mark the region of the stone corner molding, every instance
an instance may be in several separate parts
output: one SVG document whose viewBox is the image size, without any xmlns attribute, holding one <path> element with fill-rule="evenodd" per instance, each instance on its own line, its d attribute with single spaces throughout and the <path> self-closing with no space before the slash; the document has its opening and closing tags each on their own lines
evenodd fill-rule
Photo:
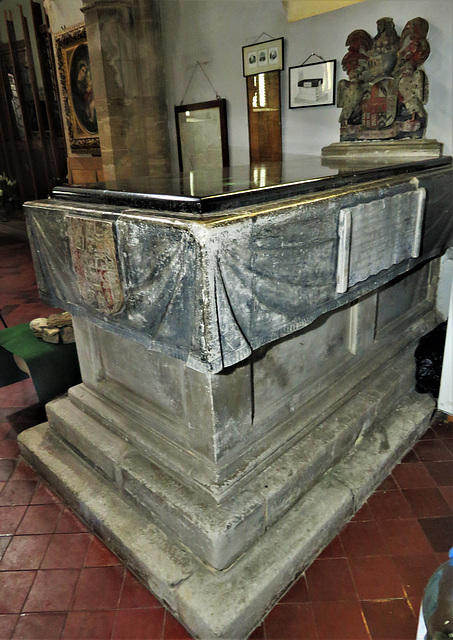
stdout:
<svg viewBox="0 0 453 640">
<path fill-rule="evenodd" d="M 115 9 L 129 9 L 134 7 L 136 3 L 136 0 L 85 0 L 80 10 L 84 13 L 94 9 L 107 9 L 111 11 Z"/>
</svg>

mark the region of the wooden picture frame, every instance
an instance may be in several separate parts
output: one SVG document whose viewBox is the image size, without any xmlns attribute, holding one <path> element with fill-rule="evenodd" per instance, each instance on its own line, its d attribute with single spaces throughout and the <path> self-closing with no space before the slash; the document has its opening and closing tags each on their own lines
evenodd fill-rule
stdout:
<svg viewBox="0 0 453 640">
<path fill-rule="evenodd" d="M 289 109 L 325 106 L 335 104 L 336 76 L 336 60 L 329 60 L 320 62 L 305 64 L 289 68 Z"/>
<path fill-rule="evenodd" d="M 99 149 L 100 145 L 96 112 L 94 104 L 94 95 L 88 47 L 87 43 L 85 26 L 81 26 L 58 35 L 55 38 L 57 57 L 57 63 L 70 146 L 73 150 L 88 150 Z"/>
<path fill-rule="evenodd" d="M 180 171 L 191 171 L 219 166 L 228 167 L 229 161 L 226 103 L 225 98 L 216 100 L 175 106 L 175 113 L 178 153 Z"/>
<path fill-rule="evenodd" d="M 245 46 L 242 50 L 243 54 L 243 73 L 244 77 L 270 71 L 282 70 L 284 66 L 284 38 L 280 38 Z"/>
</svg>

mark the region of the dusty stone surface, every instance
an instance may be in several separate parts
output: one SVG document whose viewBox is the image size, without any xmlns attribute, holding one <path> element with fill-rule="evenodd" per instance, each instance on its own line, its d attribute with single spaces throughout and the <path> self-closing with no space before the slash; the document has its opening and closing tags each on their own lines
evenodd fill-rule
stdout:
<svg viewBox="0 0 453 640">
<path fill-rule="evenodd" d="M 47 422 L 21 434 L 19 440 L 24 457 L 43 475 L 81 516 L 136 573 L 149 588 L 164 602 L 195 637 L 204 640 L 223 638 L 227 640 L 244 640 L 278 598 L 307 567 L 338 531 L 360 507 L 369 495 L 426 429 L 435 404 L 428 396 L 408 394 L 390 415 L 377 422 L 377 428 L 365 432 L 345 460 L 332 469 L 227 571 L 212 571 L 167 536 L 135 506 L 111 488 L 101 476 L 94 473 L 61 442 L 52 437 Z"/>
</svg>

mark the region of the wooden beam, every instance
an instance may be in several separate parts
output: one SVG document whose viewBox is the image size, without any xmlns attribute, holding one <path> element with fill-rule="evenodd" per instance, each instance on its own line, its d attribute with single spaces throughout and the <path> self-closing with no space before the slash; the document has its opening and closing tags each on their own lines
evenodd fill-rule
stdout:
<svg viewBox="0 0 453 640">
<path fill-rule="evenodd" d="M 51 171 L 49 157 L 47 147 L 47 141 L 45 124 L 41 109 L 41 106 L 32 49 L 27 20 L 23 13 L 22 5 L 19 5 L 22 26 L 24 38 L 25 48 L 28 64 L 34 104 L 36 112 L 39 134 L 41 139 L 43 160 L 46 177 L 49 188 L 51 188 Z"/>
<path fill-rule="evenodd" d="M 61 122 L 60 102 L 59 103 L 58 91 L 55 86 L 56 95 L 53 95 L 54 92 L 50 76 L 51 73 L 56 80 L 56 74 L 51 41 L 49 37 L 48 25 L 43 22 L 41 6 L 39 3 L 30 0 L 30 5 L 32 16 L 33 28 L 38 50 L 38 57 L 43 84 L 44 98 L 45 105 L 49 127 L 50 144 L 54 169 L 54 175 L 57 179 L 61 177 L 62 165 L 61 155 L 58 143 L 59 138 L 64 140 L 63 129 L 63 124 L 61 123 L 61 134 L 59 136 L 55 126 L 55 114 L 51 106 L 55 102 Z M 43 52 L 42 39 L 42 34 L 43 30 L 45 34 L 45 39 L 48 46 L 48 52 Z"/>
<path fill-rule="evenodd" d="M 13 71 L 20 109 L 24 125 L 25 135 L 25 146 L 29 167 L 29 171 L 33 189 L 34 197 L 39 198 L 38 190 L 35 172 L 35 167 L 31 151 L 30 138 L 31 129 L 26 108 L 26 103 L 22 83 L 19 60 L 17 54 L 15 30 L 11 12 L 9 12 L 9 18 L 5 10 L 5 19 L 10 53 L 13 67 Z"/>
</svg>

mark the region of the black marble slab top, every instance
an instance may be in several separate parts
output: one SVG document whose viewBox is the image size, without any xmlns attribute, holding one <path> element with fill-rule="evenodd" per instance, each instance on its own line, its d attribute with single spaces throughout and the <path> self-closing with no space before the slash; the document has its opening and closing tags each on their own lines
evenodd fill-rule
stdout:
<svg viewBox="0 0 453 640">
<path fill-rule="evenodd" d="M 275 199 L 316 192 L 383 178 L 420 171 L 451 164 L 452 160 L 450 156 L 412 160 L 405 158 L 342 161 L 334 166 L 330 160 L 322 160 L 316 156 L 301 156 L 279 163 L 266 163 L 225 168 L 213 168 L 209 171 L 196 171 L 163 178 L 137 177 L 128 181 L 97 183 L 82 185 L 63 185 L 53 188 L 52 197 L 60 200 L 164 211 L 204 214 L 265 202 Z"/>
</svg>

